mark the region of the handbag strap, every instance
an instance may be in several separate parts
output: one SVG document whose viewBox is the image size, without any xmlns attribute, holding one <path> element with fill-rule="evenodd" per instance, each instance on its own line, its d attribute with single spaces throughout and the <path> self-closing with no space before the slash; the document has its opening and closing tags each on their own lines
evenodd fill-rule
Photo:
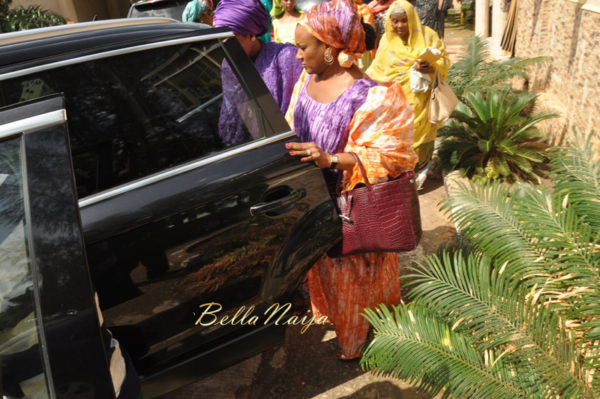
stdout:
<svg viewBox="0 0 600 399">
<path fill-rule="evenodd" d="M 358 165 L 364 181 L 368 189 L 371 190 L 371 185 L 368 179 L 367 174 L 361 161 L 359 157 L 353 152 L 349 152 L 354 158 L 356 161 Z"/>
<path fill-rule="evenodd" d="M 433 92 L 433 88 L 434 89 L 438 86 L 440 81 L 441 81 L 441 77 L 438 69 L 435 69 L 434 77 L 433 80 L 431 88 L 431 92 Z"/>
<path fill-rule="evenodd" d="M 349 152 L 354 158 L 356 161 L 359 167 L 360 173 L 362 174 L 364 182 L 368 189 L 369 190 L 371 190 L 371 184 L 368 179 L 366 171 L 359 157 L 353 152 Z M 341 185 L 343 174 L 342 172 L 338 172 L 338 177 L 336 185 L 336 193 L 339 197 L 341 194 Z"/>
</svg>

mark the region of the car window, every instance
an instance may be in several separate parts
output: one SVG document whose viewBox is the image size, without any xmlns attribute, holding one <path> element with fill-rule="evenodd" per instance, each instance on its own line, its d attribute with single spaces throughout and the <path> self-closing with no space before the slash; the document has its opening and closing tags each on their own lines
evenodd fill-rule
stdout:
<svg viewBox="0 0 600 399">
<path fill-rule="evenodd" d="M 41 325 L 35 305 L 32 275 L 27 253 L 27 229 L 25 225 L 25 209 L 23 191 L 22 157 L 20 151 L 21 139 L 0 140 L 0 357 L 2 364 L 0 388 L 4 397 L 49 397 L 42 365 L 42 357 L 38 340 L 41 329 Z"/>
<path fill-rule="evenodd" d="M 0 97 L 4 96 L 6 105 L 56 93 L 63 93 L 66 99 L 73 159 L 78 195 L 84 197 L 208 155 L 232 146 L 265 136 L 264 127 L 256 120 L 257 106 L 254 99 L 248 96 L 224 60 L 224 52 L 219 40 L 210 40 L 197 43 L 165 47 L 87 62 L 50 70 L 4 82 Z M 223 86 L 238 93 L 223 105 Z"/>
<path fill-rule="evenodd" d="M 135 4 L 131 6 L 128 17 L 130 18 L 147 17 L 163 17 L 170 18 L 181 21 L 183 12 L 189 0 L 176 0 L 178 1 L 160 2 L 152 2 Z"/>
</svg>

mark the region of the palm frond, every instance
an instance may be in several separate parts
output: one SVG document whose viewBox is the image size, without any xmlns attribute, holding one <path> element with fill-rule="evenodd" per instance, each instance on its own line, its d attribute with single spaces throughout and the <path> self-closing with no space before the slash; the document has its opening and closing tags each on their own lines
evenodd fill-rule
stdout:
<svg viewBox="0 0 600 399">
<path fill-rule="evenodd" d="M 525 120 L 523 124 L 520 125 L 518 129 L 515 130 L 513 134 L 518 137 L 522 132 L 526 131 L 536 124 L 542 121 L 558 117 L 559 114 L 552 112 L 546 112 L 544 111 L 530 116 Z"/>
<path fill-rule="evenodd" d="M 486 92 L 492 87 L 499 88 L 510 89 L 510 81 L 515 77 L 527 78 L 528 67 L 533 64 L 541 63 L 549 59 L 548 57 L 539 57 L 524 59 L 517 57 L 502 61 L 489 60 L 489 50 L 486 40 L 477 36 L 472 36 L 468 38 L 466 55 L 451 66 L 446 80 L 452 88 L 456 95 L 462 100 L 467 93 Z"/>
<path fill-rule="evenodd" d="M 586 135 L 581 135 L 574 131 L 574 138 L 568 141 L 568 145 L 555 148 L 551 154 L 551 164 L 552 171 L 551 176 L 555 186 L 556 193 L 563 196 L 567 196 L 570 204 L 577 209 L 577 213 L 590 225 L 594 234 L 600 234 L 600 164 L 597 153 L 598 146 L 593 145 L 594 131 L 590 132 Z"/>
<path fill-rule="evenodd" d="M 521 183 L 509 186 L 496 182 L 484 184 L 458 182 L 449 188 L 449 196 L 441 205 L 460 230 L 460 242 L 447 245 L 437 256 L 425 257 L 425 264 L 416 264 L 408 276 L 412 303 L 393 314 L 384 334 L 377 336 L 385 344 L 370 354 L 381 370 L 403 370 L 399 376 L 415 379 L 424 389 L 436 392 L 444 386 L 444 397 L 486 397 L 481 392 L 502 398 L 496 390 L 498 382 L 508 383 L 517 390 L 511 395 L 538 398 L 596 398 L 600 397 L 600 208 L 600 160 L 590 134 L 572 144 L 552 151 L 552 176 L 557 188 Z M 528 174 L 532 179 L 546 155 L 542 142 L 528 139 L 537 135 L 537 129 L 531 125 L 520 130 L 517 135 L 484 135 L 481 129 L 505 129 L 509 124 L 497 120 L 513 121 L 520 118 L 511 107 L 497 112 L 493 107 L 503 96 L 487 96 L 493 108 L 479 107 L 476 115 L 479 120 L 468 125 L 457 120 L 447 123 L 448 133 L 439 147 L 450 151 L 452 161 L 462 172 L 475 170 L 474 176 L 481 178 L 505 175 L 507 167 L 514 174 Z M 472 392 L 467 388 L 479 383 L 489 384 Z M 399 363 L 410 357 L 410 366 L 406 369 Z M 484 99 L 469 93 L 465 105 L 472 99 Z M 477 371 L 483 357 L 484 372 Z M 402 330 L 402 334 L 393 337 L 394 330 Z M 376 325 L 374 314 L 369 321 Z M 404 349 L 393 352 L 402 344 Z"/>
<path fill-rule="evenodd" d="M 441 259 L 435 256 L 426 258 L 427 266 L 419 265 L 414 268 L 415 273 L 410 275 L 411 285 L 415 285 L 410 292 L 411 296 L 444 315 L 456 331 L 470 332 L 480 351 L 493 349 L 502 352 L 506 362 L 515 362 L 516 367 L 523 358 L 528 359 L 529 368 L 518 369 L 524 379 L 535 380 L 542 378 L 545 395 L 564 394 L 568 397 L 594 398 L 594 394 L 584 380 L 581 372 L 583 365 L 573 339 L 565 330 L 563 321 L 548 308 L 536 302 L 536 298 L 519 286 L 519 281 L 504 277 L 505 270 L 493 268 L 491 261 L 485 256 L 469 256 L 466 260 L 459 253 L 452 256 L 446 252 Z"/>
<path fill-rule="evenodd" d="M 462 169 L 466 176 L 480 178 L 486 181 L 499 179 L 510 182 L 520 179 L 537 182 L 544 176 L 542 165 L 547 162 L 547 158 L 543 153 L 546 148 L 541 136 L 534 125 L 541 121 L 557 116 L 553 113 L 545 112 L 522 117 L 523 110 L 538 96 L 534 93 L 511 94 L 508 90 L 489 90 L 485 95 L 480 92 L 465 93 L 462 101 L 454 111 L 451 119 L 439 130 L 440 143 L 437 153 L 443 165 L 449 165 L 451 169 Z"/>
<path fill-rule="evenodd" d="M 469 334 L 458 333 L 424 306 L 412 302 L 410 305 L 399 305 L 390 310 L 382 304 L 377 310 L 366 309 L 364 315 L 374 327 L 375 336 L 365 351 L 361 362 L 362 368 L 408 380 L 414 383 L 419 382 L 420 389 L 434 395 L 445 387 L 447 395 L 464 398 L 510 398 L 527 397 L 526 391 L 510 380 L 510 370 L 506 369 L 503 362 L 487 362 L 474 347 L 474 343 Z"/>
<path fill-rule="evenodd" d="M 546 268 L 539 262 L 540 254 L 538 248 L 532 245 L 530 238 L 523 229 L 520 221 L 513 213 L 513 200 L 509 188 L 499 183 L 492 183 L 486 185 L 470 182 L 464 184 L 459 181 L 455 188 L 451 189 L 448 198 L 441 203 L 441 210 L 446 212 L 451 220 L 456 224 L 463 234 L 499 265 L 505 264 L 510 269 L 506 271 L 519 277 L 532 276 L 531 284 L 539 283 L 543 284 L 546 278 Z"/>
<path fill-rule="evenodd" d="M 514 216 L 521 221 L 521 225 L 526 235 L 537 238 L 532 244 L 538 248 L 538 252 L 546 259 L 546 266 L 551 273 L 560 274 L 563 286 L 579 286 L 584 282 L 593 286 L 600 286 L 600 257 L 595 251 L 595 246 L 591 244 L 594 236 L 589 225 L 581 221 L 574 207 L 565 206 L 563 198 L 554 196 L 550 190 L 542 186 L 520 185 L 518 190 L 514 190 L 514 194 L 518 193 L 518 200 L 514 202 Z M 572 278 L 565 279 L 563 274 L 569 274 Z"/>
</svg>

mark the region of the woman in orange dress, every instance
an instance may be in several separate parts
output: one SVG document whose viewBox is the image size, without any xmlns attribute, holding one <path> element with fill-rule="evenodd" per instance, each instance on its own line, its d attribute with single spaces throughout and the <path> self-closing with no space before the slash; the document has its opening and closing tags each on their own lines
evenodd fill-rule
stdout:
<svg viewBox="0 0 600 399">
<path fill-rule="evenodd" d="M 356 63 L 365 50 L 365 33 L 355 10 L 347 0 L 334 0 L 316 5 L 303 16 L 296 30 L 297 57 L 302 63 L 304 70 L 294 89 L 286 117 L 290 125 L 302 142 L 285 144 L 292 156 L 298 156 L 302 162 L 314 162 L 317 167 L 322 168 L 328 181 L 336 181 L 337 173 L 343 173 L 342 189 L 348 191 L 363 180 L 351 152 L 357 154 L 364 166 L 370 182 L 379 183 L 414 168 L 417 158 L 411 147 L 413 143 L 413 114 L 398 83 L 385 87 L 363 74 Z M 361 315 L 364 309 L 383 303 L 390 305 L 400 303 L 400 288 L 397 253 L 367 253 L 336 258 L 322 257 L 308 273 L 308 284 L 312 307 L 316 317 L 324 315 L 333 323 L 340 346 L 339 356 L 342 360 L 360 358 L 362 347 L 366 340 L 370 325 Z"/>
</svg>

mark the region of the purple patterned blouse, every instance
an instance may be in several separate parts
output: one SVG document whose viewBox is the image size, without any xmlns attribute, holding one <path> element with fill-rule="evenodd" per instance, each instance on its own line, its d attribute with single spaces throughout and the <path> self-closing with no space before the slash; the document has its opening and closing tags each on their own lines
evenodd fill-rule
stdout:
<svg viewBox="0 0 600 399">
<path fill-rule="evenodd" d="M 309 78 L 298 97 L 293 115 L 294 119 L 294 129 L 297 136 L 304 142 L 313 141 L 326 152 L 331 153 L 342 152 L 347 143 L 350 123 L 355 113 L 365 102 L 370 88 L 378 84 L 370 78 L 363 78 L 356 81 L 349 87 L 336 99 L 329 103 L 321 103 L 314 100 L 307 93 L 306 86 L 310 80 Z"/>
<path fill-rule="evenodd" d="M 270 42 L 266 43 L 262 42 L 261 48 L 254 62 L 255 66 L 284 115 L 289 105 L 291 96 L 294 86 L 302 71 L 301 63 L 296 58 L 297 48 L 293 45 Z M 251 136 L 239 113 L 240 106 L 247 102 L 248 98 L 227 62 L 224 62 L 221 70 L 223 97 L 219 122 L 219 133 L 221 138 L 226 146 L 238 144 L 249 140 Z"/>
</svg>

